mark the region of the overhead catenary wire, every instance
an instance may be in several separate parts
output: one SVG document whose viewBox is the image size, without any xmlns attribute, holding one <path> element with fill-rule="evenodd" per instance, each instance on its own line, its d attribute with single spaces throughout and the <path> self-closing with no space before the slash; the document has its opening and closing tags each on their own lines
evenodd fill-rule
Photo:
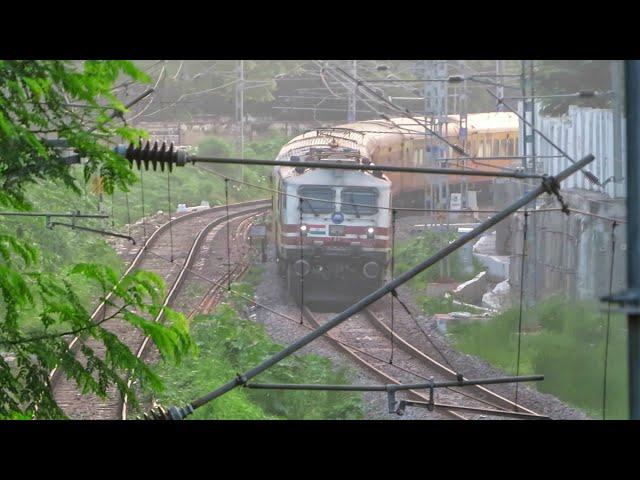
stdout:
<svg viewBox="0 0 640 480">
<path fill-rule="evenodd" d="M 518 316 L 517 346 L 516 361 L 516 376 L 519 376 L 521 349 L 522 324 L 524 301 L 524 293 L 525 263 L 527 244 L 527 237 L 528 221 L 529 211 L 524 211 L 523 237 L 522 254 L 520 277 L 519 311 Z M 517 411 L 518 391 L 518 383 L 515 386 L 515 397 L 514 401 L 515 405 L 514 407 Z"/>
<path fill-rule="evenodd" d="M 245 385 L 247 381 L 265 371 L 340 324 L 414 277 L 423 271 L 449 255 L 470 241 L 490 229 L 513 213 L 550 189 L 549 182 L 543 182 L 537 187 L 497 214 L 455 240 L 431 256 L 400 275 L 395 279 L 366 296 L 335 316 L 307 335 L 299 339 L 254 367 L 241 374 L 212 391 L 182 407 L 170 407 L 169 413 L 160 415 L 163 418 L 184 419 L 198 408 L 240 386 Z M 577 163 L 569 166 L 555 177 L 551 177 L 551 184 L 558 184 L 577 171 L 592 162 L 595 157 L 589 154 Z"/>
<path fill-rule="evenodd" d="M 440 356 L 443 359 L 450 369 L 454 371 L 458 377 L 458 378 L 462 378 L 463 376 L 456 367 L 452 365 L 452 364 L 444 353 L 435 343 L 431 337 L 424 329 L 420 324 L 405 302 L 400 298 L 396 290 L 391 291 L 392 297 L 396 298 L 407 314 L 413 321 L 425 338 L 437 352 Z"/>
<path fill-rule="evenodd" d="M 230 291 L 231 289 L 231 263 L 230 240 L 230 227 L 229 204 L 229 188 L 228 181 L 229 180 L 225 179 L 225 198 L 226 220 L 226 238 L 227 260 L 227 290 Z"/>
<path fill-rule="evenodd" d="M 171 186 L 171 173 L 169 169 L 167 171 L 167 186 L 168 208 L 169 228 L 170 238 L 170 242 L 171 260 L 173 263 L 174 257 L 174 246 L 173 242 L 172 221 L 172 211 Z"/>
<path fill-rule="evenodd" d="M 330 200 L 303 196 L 296 194 L 287 192 L 271 187 L 267 187 L 228 176 L 210 169 L 200 164 L 199 168 L 221 178 L 264 191 L 303 200 L 345 205 L 360 207 L 371 207 L 370 205 L 350 202 Z M 493 214 L 502 211 L 495 209 L 483 209 L 471 210 L 467 212 L 461 210 L 445 209 L 401 207 L 393 207 L 377 206 L 376 208 L 383 210 L 395 210 L 399 212 L 434 213 L 482 213 Z M 625 219 L 621 218 L 604 216 L 590 212 L 572 208 L 568 208 L 570 212 L 586 216 L 597 218 L 608 221 L 615 221 L 618 223 L 627 223 Z M 529 210 L 529 214 L 561 211 L 565 211 L 559 207 L 557 208 L 541 208 L 534 210 Z M 514 214 L 523 214 L 525 211 L 518 211 Z"/>
<path fill-rule="evenodd" d="M 502 99 L 498 97 L 489 89 L 485 90 L 501 104 L 513 113 L 526 125 L 571 162 L 575 164 L 576 160 L 574 159 L 560 147 L 534 126 L 525 119 L 521 114 Z M 601 183 L 597 176 L 588 170 L 581 171 L 590 182 L 601 187 Z"/>
<path fill-rule="evenodd" d="M 124 194 L 125 198 L 126 209 L 127 219 L 127 223 L 128 235 L 131 236 L 131 217 L 129 201 L 128 196 L 128 191 L 125 190 Z"/>
<path fill-rule="evenodd" d="M 303 324 L 304 296 L 304 259 L 303 236 L 302 228 L 299 229 L 300 256 L 300 318 L 300 324 Z M 300 202 L 299 207 L 299 222 L 301 228 L 303 223 L 303 213 L 302 202 Z M 288 272 L 288 275 L 291 275 L 296 272 Z"/>
<path fill-rule="evenodd" d="M 395 249 L 396 227 L 396 217 L 397 213 L 396 210 L 392 210 L 392 231 L 391 254 L 391 278 L 395 278 Z M 393 364 L 395 338 L 394 334 L 395 320 L 395 309 L 394 300 L 396 296 L 392 295 L 390 304 L 391 308 L 391 314 L 390 318 L 391 328 L 391 334 L 390 339 L 391 349 L 389 361 L 389 364 Z"/>
<path fill-rule="evenodd" d="M 140 181 L 141 203 L 142 222 L 143 230 L 143 236 L 144 242 L 142 248 L 146 249 L 147 234 L 146 227 L 146 222 L 144 205 L 145 203 L 144 194 L 143 171 L 143 169 L 140 169 Z"/>
<path fill-rule="evenodd" d="M 245 300 L 251 304 L 263 309 L 296 325 L 310 332 L 314 330 L 311 326 L 301 323 L 292 317 L 276 310 L 239 291 L 232 288 L 229 293 Z M 381 363 L 388 363 L 388 360 L 365 350 L 357 346 L 334 337 L 332 337 L 335 342 L 347 348 Z M 478 397 L 458 390 L 452 387 L 447 387 L 447 389 L 470 399 L 495 408 L 500 408 L 498 405 Z M 426 381 L 430 380 L 430 378 L 409 368 L 404 367 L 397 363 L 393 363 L 391 367 L 405 373 Z M 218 287 L 227 287 L 220 282 L 207 277 L 196 271 L 190 268 L 186 268 L 185 270 L 198 278 Z M 156 252 L 150 251 L 148 253 L 162 260 L 169 262 L 169 258 Z"/>
<path fill-rule="evenodd" d="M 141 116 L 151 105 L 154 102 L 155 96 L 154 94 L 150 99 L 146 106 L 139 112 L 133 116 L 126 120 L 130 122 Z M 150 90 L 155 92 L 162 78 L 166 71 L 166 67 L 164 64 L 154 85 Z"/>
</svg>

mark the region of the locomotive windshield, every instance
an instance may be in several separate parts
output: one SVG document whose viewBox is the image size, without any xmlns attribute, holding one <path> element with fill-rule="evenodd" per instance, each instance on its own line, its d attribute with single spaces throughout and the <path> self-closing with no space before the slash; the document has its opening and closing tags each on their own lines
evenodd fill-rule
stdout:
<svg viewBox="0 0 640 480">
<path fill-rule="evenodd" d="M 366 188 L 346 188 L 342 190 L 341 199 L 341 211 L 346 214 L 365 215 L 370 215 L 374 214 L 378 211 L 377 204 L 378 192 L 376 189 Z"/>
<path fill-rule="evenodd" d="M 308 197 L 300 200 L 302 211 L 304 213 L 311 213 L 315 214 L 324 213 L 330 213 L 334 211 L 335 192 L 331 187 L 310 186 L 305 186 L 298 189 L 298 194 L 302 197 Z"/>
</svg>

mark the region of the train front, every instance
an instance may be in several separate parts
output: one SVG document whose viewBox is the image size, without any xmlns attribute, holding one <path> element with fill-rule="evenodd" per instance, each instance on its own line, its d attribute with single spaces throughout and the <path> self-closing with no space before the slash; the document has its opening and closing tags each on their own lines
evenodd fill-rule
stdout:
<svg viewBox="0 0 640 480">
<path fill-rule="evenodd" d="M 280 188 L 288 194 L 283 196 L 280 215 L 281 223 L 280 227 L 279 258 L 281 273 L 286 278 L 289 294 L 299 303 L 326 302 L 350 302 L 355 301 L 382 285 L 389 264 L 391 243 L 390 182 L 384 175 L 370 171 L 284 167 L 280 170 L 281 180 Z M 301 157 L 305 159 L 347 162 L 357 164 L 368 160 L 346 149 Z"/>
</svg>

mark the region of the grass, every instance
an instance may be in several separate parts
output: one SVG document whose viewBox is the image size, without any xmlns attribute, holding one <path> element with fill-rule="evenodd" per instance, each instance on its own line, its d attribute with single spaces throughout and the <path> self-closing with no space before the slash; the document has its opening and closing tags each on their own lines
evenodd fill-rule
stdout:
<svg viewBox="0 0 640 480">
<path fill-rule="evenodd" d="M 556 294 L 523 313 L 519 374 L 544 374 L 545 380 L 534 385 L 539 391 L 551 394 L 584 411 L 593 418 L 602 418 L 606 324 L 606 315 L 601 312 L 601 305 L 593 301 L 568 302 L 563 296 Z M 516 374 L 519 310 L 513 308 L 486 321 L 453 325 L 447 333 L 458 350 L 480 357 L 509 374 Z M 611 319 L 607 374 L 606 418 L 613 419 L 628 418 L 627 354 L 627 333 L 625 316 L 612 314 Z M 399 246 L 396 251 L 396 273 L 404 271 L 431 255 L 448 243 L 456 235 L 433 232 L 426 232 Z M 426 283 L 437 281 L 440 271 L 437 265 L 417 276 L 409 282 L 414 300 L 420 305 L 423 313 L 430 315 L 466 309 L 452 304 L 452 298 L 426 297 Z M 459 257 L 453 255 L 450 264 L 453 280 L 466 281 L 482 269 L 474 260 L 474 274 L 464 275 Z"/>
<path fill-rule="evenodd" d="M 157 400 L 164 405 L 182 405 L 214 389 L 281 350 L 284 346 L 271 340 L 263 326 L 243 318 L 248 303 L 236 296 L 231 295 L 212 314 L 194 318 L 191 328 L 192 334 L 199 348 L 199 353 L 176 366 L 161 364 L 155 368 L 166 387 Z M 201 408 L 191 418 L 200 419 L 362 419 L 361 395 L 353 393 L 253 390 L 238 388 Z M 260 375 L 254 381 L 276 383 L 317 383 L 346 384 L 353 383 L 353 373 L 349 370 L 336 366 L 328 359 L 319 355 L 308 354 L 291 356 Z M 245 278 L 249 283 L 233 284 L 233 289 L 251 297 L 253 293 L 253 286 L 260 278 L 264 270 L 264 266 L 253 266 Z"/>
<path fill-rule="evenodd" d="M 568 303 L 561 295 L 548 298 L 523 314 L 523 328 L 528 333 L 522 334 L 520 374 L 541 374 L 545 376 L 545 381 L 534 384 L 540 391 L 551 394 L 583 410 L 594 418 L 602 418 L 602 405 L 606 327 L 606 316 L 599 311 L 601 306 L 594 302 Z M 452 327 L 450 335 L 458 350 L 484 358 L 492 364 L 511 374 L 516 373 L 517 338 L 519 310 L 512 309 L 485 322 L 462 324 Z M 628 407 L 627 372 L 627 334 L 625 316 L 612 314 L 611 321 L 608 361 L 606 418 L 627 418 Z"/>
</svg>

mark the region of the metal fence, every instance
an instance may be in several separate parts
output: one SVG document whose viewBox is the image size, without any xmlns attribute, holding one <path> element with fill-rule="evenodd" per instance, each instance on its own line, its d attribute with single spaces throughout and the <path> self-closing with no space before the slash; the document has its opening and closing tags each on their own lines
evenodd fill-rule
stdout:
<svg viewBox="0 0 640 480">
<path fill-rule="evenodd" d="M 620 158 L 614 158 L 614 112 L 610 109 L 601 109 L 570 106 L 567 114 L 561 117 L 545 117 L 538 112 L 535 119 L 535 127 L 561 148 L 574 159 L 578 159 L 591 152 L 596 158 L 589 169 L 606 185 L 599 187 L 591 184 L 584 175 L 577 174 L 563 182 L 563 188 L 577 188 L 602 192 L 613 198 L 617 198 L 626 196 L 625 166 L 626 150 L 625 121 L 620 122 L 620 138 L 618 139 L 621 153 Z M 560 158 L 540 158 L 536 165 L 537 171 L 554 175 L 567 167 L 570 162 L 566 157 Z M 539 135 L 535 134 L 536 155 L 541 157 L 559 155 L 559 151 Z M 521 155 L 523 151 L 523 125 L 521 121 L 519 149 Z M 522 103 L 518 108 L 522 115 Z"/>
</svg>

